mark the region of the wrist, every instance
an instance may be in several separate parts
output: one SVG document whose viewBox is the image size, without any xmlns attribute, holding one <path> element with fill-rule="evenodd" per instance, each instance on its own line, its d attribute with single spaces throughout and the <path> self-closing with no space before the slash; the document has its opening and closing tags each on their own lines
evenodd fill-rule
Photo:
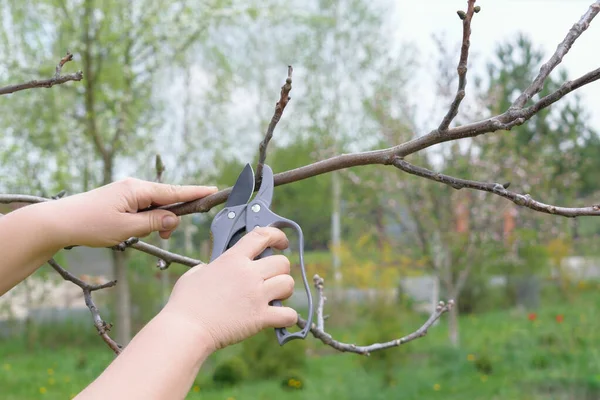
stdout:
<svg viewBox="0 0 600 400">
<path fill-rule="evenodd" d="M 215 342 L 208 329 L 198 322 L 176 309 L 171 303 L 167 303 L 167 305 L 161 310 L 157 316 L 159 322 L 163 327 L 176 333 L 177 339 L 183 342 L 192 344 L 190 350 L 201 361 L 209 356 L 217 350 Z"/>
<path fill-rule="evenodd" d="M 57 251 L 65 247 L 77 244 L 73 242 L 72 244 L 74 235 L 70 232 L 71 220 L 65 212 L 62 200 L 52 200 L 42 203 L 34 204 L 30 206 L 35 219 L 41 224 L 44 231 L 50 233 L 47 239 L 51 241 L 51 245 L 55 247 Z"/>
<path fill-rule="evenodd" d="M 68 220 L 63 214 L 60 205 L 54 204 L 58 201 L 50 201 L 46 202 L 28 205 L 19 210 L 27 215 L 29 220 L 34 221 L 38 231 L 46 232 L 44 247 L 55 252 L 69 245 Z"/>
</svg>

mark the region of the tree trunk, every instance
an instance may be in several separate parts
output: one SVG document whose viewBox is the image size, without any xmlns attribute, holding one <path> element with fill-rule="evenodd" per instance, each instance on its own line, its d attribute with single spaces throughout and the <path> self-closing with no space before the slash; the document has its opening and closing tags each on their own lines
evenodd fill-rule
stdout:
<svg viewBox="0 0 600 400">
<path fill-rule="evenodd" d="M 114 278 L 118 281 L 116 287 L 117 291 L 116 314 L 117 323 L 115 327 L 117 332 L 117 342 L 123 346 L 125 346 L 131 339 L 132 334 L 131 323 L 131 310 L 130 293 L 127 272 L 126 253 L 119 251 L 113 251 L 112 253 Z"/>
<path fill-rule="evenodd" d="M 448 333 L 450 342 L 453 347 L 458 347 L 459 343 L 459 333 L 458 312 L 458 308 L 456 305 L 448 312 Z"/>
</svg>

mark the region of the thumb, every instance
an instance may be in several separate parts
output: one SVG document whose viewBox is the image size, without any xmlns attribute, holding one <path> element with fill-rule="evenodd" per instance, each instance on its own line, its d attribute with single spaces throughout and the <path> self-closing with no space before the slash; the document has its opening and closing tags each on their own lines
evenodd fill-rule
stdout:
<svg viewBox="0 0 600 400">
<path fill-rule="evenodd" d="M 157 210 L 147 211 L 129 214 L 129 222 L 130 236 L 142 237 L 156 231 L 163 232 L 169 232 L 175 229 L 179 224 L 180 218 L 170 211 L 158 209 Z"/>
</svg>

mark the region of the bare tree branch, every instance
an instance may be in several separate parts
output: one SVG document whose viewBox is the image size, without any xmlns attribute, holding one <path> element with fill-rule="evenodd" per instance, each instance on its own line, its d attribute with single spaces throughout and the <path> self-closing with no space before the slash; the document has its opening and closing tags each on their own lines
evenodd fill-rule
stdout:
<svg viewBox="0 0 600 400">
<path fill-rule="evenodd" d="M 475 11 L 475 5 L 476 0 L 468 0 L 468 6 L 467 11 L 464 15 L 464 19 L 461 15 L 463 23 L 463 36 L 461 48 L 461 52 L 457 69 L 459 79 L 457 92 L 446 115 L 439 126 L 437 131 L 442 132 L 447 130 L 451 122 L 457 115 L 460 104 L 465 96 L 467 65 L 468 55 L 470 43 L 471 27 L 471 21 Z"/>
<path fill-rule="evenodd" d="M 292 88 L 292 75 L 293 69 L 291 65 L 288 68 L 288 75 L 285 83 L 281 88 L 280 99 L 276 104 L 274 114 L 268 127 L 265 137 L 259 146 L 259 158 L 255 175 L 256 179 L 257 187 L 260 186 L 260 182 L 262 179 L 262 171 L 266 157 L 267 146 L 272 138 L 275 128 L 280 119 L 287 104 L 291 98 L 289 94 Z"/>
<path fill-rule="evenodd" d="M 392 164 L 407 173 L 418 176 L 449 185 L 456 189 L 468 188 L 492 193 L 508 199 L 517 205 L 526 207 L 539 212 L 567 217 L 588 216 L 600 216 L 600 205 L 596 205 L 585 207 L 572 208 L 549 205 L 535 200 L 528 194 L 524 195 L 509 191 L 502 185 L 498 183 L 488 183 L 457 178 L 439 173 L 411 164 L 398 157 Z"/>
<path fill-rule="evenodd" d="M 434 311 L 423 325 L 415 331 L 408 335 L 383 343 L 375 343 L 368 345 L 361 346 L 353 344 L 341 342 L 333 339 L 331 335 L 327 333 L 317 325 L 324 323 L 319 316 L 318 321 L 316 326 L 313 322 L 310 330 L 314 337 L 320 340 L 325 344 L 341 352 L 349 352 L 367 356 L 374 351 L 378 351 L 402 345 L 426 335 L 429 329 L 442 315 L 450 310 L 454 304 L 454 300 L 449 300 L 448 303 L 440 302 Z M 323 295 L 323 279 L 315 274 L 314 282 L 320 294 L 320 299 Z M 299 316 L 298 316 L 298 320 L 297 324 L 302 330 L 308 322 Z M 320 300 L 319 309 L 322 314 L 321 300 Z"/>
<path fill-rule="evenodd" d="M 158 247 L 142 241 L 135 237 L 133 237 L 112 247 L 113 250 L 122 251 L 129 247 L 137 250 L 157 257 L 167 263 L 160 269 L 166 269 L 172 262 L 191 267 L 201 264 L 205 264 L 202 261 L 167 251 Z"/>
<path fill-rule="evenodd" d="M 113 340 L 110 337 L 108 333 L 111 329 L 112 325 L 105 322 L 101 317 L 99 311 L 92 298 L 91 292 L 115 286 L 118 281 L 114 280 L 100 285 L 91 285 L 76 277 L 59 265 L 54 259 L 50 259 L 48 262 L 53 269 L 60 274 L 63 279 L 71 282 L 80 287 L 83 291 L 85 302 L 91 313 L 93 318 L 95 327 L 105 343 L 118 355 L 122 351 L 122 347 Z"/>
<path fill-rule="evenodd" d="M 46 88 L 51 88 L 52 86 L 62 84 L 69 81 L 79 81 L 83 79 L 83 75 L 82 71 L 66 75 L 61 75 L 62 68 L 64 64 L 72 60 L 73 56 L 71 53 L 67 53 L 60 61 L 57 65 L 55 70 L 55 74 L 52 78 L 43 80 L 33 80 L 29 82 L 8 86 L 0 88 L 0 95 L 9 94 L 28 89 L 45 87 Z"/>
<path fill-rule="evenodd" d="M 521 108 L 536 94 L 542 90 L 545 80 L 556 66 L 561 62 L 563 58 L 568 52 L 578 37 L 587 29 L 594 18 L 600 11 L 600 0 L 596 0 L 578 22 L 573 25 L 562 42 L 557 47 L 556 51 L 552 56 L 540 69 L 539 73 L 532 83 L 512 104 L 510 108 Z"/>
<path fill-rule="evenodd" d="M 315 274 L 313 278 L 314 285 L 317 290 L 318 294 L 317 319 L 317 324 L 316 328 L 321 331 L 324 331 L 324 315 L 323 317 L 324 310 L 324 306 L 326 299 L 324 295 L 324 279 L 317 274 Z"/>
<path fill-rule="evenodd" d="M 523 109 L 510 109 L 500 115 L 465 125 L 449 129 L 442 134 L 436 129 L 423 136 L 390 148 L 371 151 L 338 155 L 318 162 L 280 173 L 274 175 L 274 185 L 278 186 L 294 182 L 337 170 L 358 166 L 371 165 L 391 165 L 397 157 L 404 157 L 439 143 L 478 136 L 487 133 L 511 129 L 526 122 L 538 112 L 559 100 L 569 93 L 585 85 L 600 79 L 600 67 L 572 81 L 565 82 L 558 90 L 544 97 L 530 107 Z M 171 211 L 178 215 L 207 212 L 214 207 L 225 202 L 231 191 L 231 187 L 199 200 L 161 207 Z"/>
</svg>

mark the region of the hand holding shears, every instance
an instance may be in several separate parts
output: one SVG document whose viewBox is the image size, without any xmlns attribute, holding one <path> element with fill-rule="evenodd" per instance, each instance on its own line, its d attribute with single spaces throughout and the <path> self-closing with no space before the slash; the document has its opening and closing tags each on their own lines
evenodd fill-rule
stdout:
<svg viewBox="0 0 600 400">
<path fill-rule="evenodd" d="M 276 328 L 275 330 L 278 342 L 282 345 L 293 339 L 305 339 L 312 324 L 313 310 L 311 291 L 306 276 L 303 255 L 303 234 L 299 225 L 295 222 L 273 213 L 270 209 L 274 188 L 273 172 L 269 166 L 264 164 L 261 185 L 255 198 L 250 201 L 255 185 L 254 175 L 251 165 L 247 164 L 239 176 L 229 196 L 224 208 L 215 217 L 211 225 L 211 232 L 213 239 L 213 247 L 211 257 L 211 262 L 237 243 L 246 233 L 257 227 L 293 228 L 298 235 L 300 262 L 301 271 L 304 285 L 308 299 L 308 318 L 306 326 L 300 332 L 290 333 L 284 328 Z M 272 249 L 268 248 L 255 259 L 263 258 L 273 254 Z M 271 302 L 271 306 L 282 306 L 281 301 L 275 300 Z"/>
</svg>

